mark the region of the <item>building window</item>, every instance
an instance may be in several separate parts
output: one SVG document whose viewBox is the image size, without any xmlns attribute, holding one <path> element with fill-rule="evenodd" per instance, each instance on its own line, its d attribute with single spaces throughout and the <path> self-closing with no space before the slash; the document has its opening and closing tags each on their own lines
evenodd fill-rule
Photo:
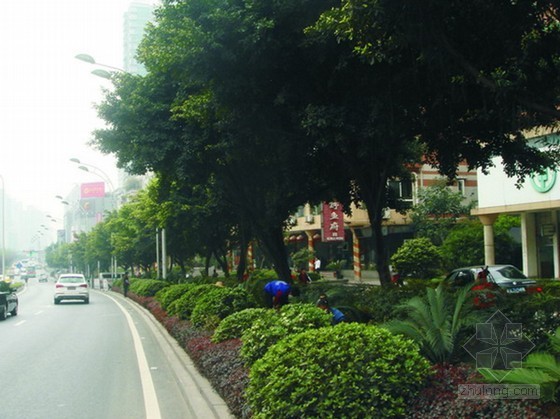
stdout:
<svg viewBox="0 0 560 419">
<path fill-rule="evenodd" d="M 466 194 L 466 189 L 465 187 L 466 183 L 466 179 L 462 178 L 458 178 L 457 181 L 457 186 L 458 192 L 460 192 L 464 197 Z"/>
<path fill-rule="evenodd" d="M 412 201 L 413 197 L 413 183 L 409 180 L 397 180 L 393 181 L 389 181 L 389 186 L 394 192 L 397 197 L 405 201 Z"/>
</svg>

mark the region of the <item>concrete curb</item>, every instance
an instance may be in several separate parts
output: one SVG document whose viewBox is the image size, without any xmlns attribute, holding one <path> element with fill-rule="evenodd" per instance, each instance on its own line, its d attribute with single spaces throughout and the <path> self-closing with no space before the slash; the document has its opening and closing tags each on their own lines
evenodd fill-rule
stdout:
<svg viewBox="0 0 560 419">
<path fill-rule="evenodd" d="M 184 397 L 190 405 L 198 418 L 234 419 L 226 403 L 213 388 L 208 380 L 197 370 L 192 361 L 185 351 L 150 312 L 132 299 L 125 298 L 119 293 L 109 291 L 110 295 L 128 304 L 145 319 L 147 324 L 158 339 L 162 349 L 173 368 L 174 373 L 177 380 L 181 385 L 181 389 Z"/>
</svg>

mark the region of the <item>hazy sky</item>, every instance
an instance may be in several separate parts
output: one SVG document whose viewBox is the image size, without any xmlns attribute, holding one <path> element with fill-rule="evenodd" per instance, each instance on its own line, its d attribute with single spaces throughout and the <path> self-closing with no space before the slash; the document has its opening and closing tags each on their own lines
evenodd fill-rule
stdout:
<svg viewBox="0 0 560 419">
<path fill-rule="evenodd" d="M 99 177 L 77 169 L 77 165 L 68 160 L 73 157 L 98 167 L 111 176 L 112 183 L 117 186 L 117 173 L 113 158 L 102 154 L 86 145 L 91 138 L 91 132 L 104 124 L 97 118 L 93 103 L 101 101 L 101 87 L 111 88 L 109 81 L 90 74 L 95 67 L 74 58 L 78 53 L 89 53 L 98 62 L 118 67 L 122 66 L 122 30 L 123 14 L 132 0 L 3 0 L 0 18 L 1 61 L 0 70 L 0 174 L 4 179 L 6 195 L 61 218 L 64 210 L 63 205 L 55 199 L 56 194 L 65 196 L 76 183 L 101 181 Z"/>
</svg>

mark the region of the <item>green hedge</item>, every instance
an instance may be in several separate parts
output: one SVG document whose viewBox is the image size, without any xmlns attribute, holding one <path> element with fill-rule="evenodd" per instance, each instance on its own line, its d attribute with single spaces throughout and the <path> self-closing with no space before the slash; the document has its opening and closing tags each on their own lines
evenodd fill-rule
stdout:
<svg viewBox="0 0 560 419">
<path fill-rule="evenodd" d="M 197 300 L 206 292 L 219 288 L 211 284 L 204 284 L 202 285 L 195 285 L 187 290 L 181 297 L 171 303 L 168 308 L 168 314 L 177 316 L 182 319 L 189 319 L 196 305 Z"/>
<path fill-rule="evenodd" d="M 271 309 L 259 308 L 248 308 L 232 314 L 223 319 L 215 330 L 211 340 L 216 343 L 231 339 L 241 338 L 243 332 L 251 327 L 255 321 L 271 313 Z"/>
<path fill-rule="evenodd" d="M 321 327 L 330 326 L 331 319 L 331 315 L 318 308 L 313 304 L 290 304 L 282 307 L 280 311 L 270 309 L 267 314 L 255 320 L 251 327 L 246 330 L 242 335 L 242 346 L 240 354 L 245 363 L 250 365 L 265 354 L 269 347 L 287 335 Z"/>
<path fill-rule="evenodd" d="M 167 311 L 171 303 L 178 299 L 183 295 L 191 288 L 195 286 L 195 285 L 188 283 L 178 284 L 171 285 L 158 291 L 155 297 L 160 304 L 163 309 Z"/>
<path fill-rule="evenodd" d="M 147 297 L 151 297 L 155 296 L 157 292 L 164 288 L 169 286 L 171 284 L 165 281 L 150 279 L 135 279 L 131 281 L 129 290 L 137 295 Z"/>
<path fill-rule="evenodd" d="M 413 400 L 429 375 L 430 365 L 419 353 L 418 347 L 411 341 L 378 327 L 354 323 L 291 334 L 270 348 L 266 354 L 251 367 L 247 399 L 255 418 L 374 418 L 403 417 L 408 402 Z"/>
<path fill-rule="evenodd" d="M 246 291 L 238 286 L 234 288 L 214 286 L 203 293 L 202 293 L 196 301 L 190 319 L 195 326 L 213 329 L 217 327 L 221 320 L 238 311 L 248 308 L 254 307 L 256 303 Z"/>
</svg>

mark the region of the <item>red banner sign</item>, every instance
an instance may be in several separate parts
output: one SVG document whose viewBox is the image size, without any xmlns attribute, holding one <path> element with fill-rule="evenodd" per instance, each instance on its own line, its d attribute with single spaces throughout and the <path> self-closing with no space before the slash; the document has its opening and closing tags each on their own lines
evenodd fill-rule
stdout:
<svg viewBox="0 0 560 419">
<path fill-rule="evenodd" d="M 95 182 L 93 183 L 85 183 L 81 184 L 81 198 L 85 198 L 104 197 L 105 195 L 105 182 Z"/>
<path fill-rule="evenodd" d="M 345 240 L 343 211 L 342 204 L 335 202 L 328 203 L 323 203 L 322 216 L 322 242 L 342 241 Z"/>
</svg>

